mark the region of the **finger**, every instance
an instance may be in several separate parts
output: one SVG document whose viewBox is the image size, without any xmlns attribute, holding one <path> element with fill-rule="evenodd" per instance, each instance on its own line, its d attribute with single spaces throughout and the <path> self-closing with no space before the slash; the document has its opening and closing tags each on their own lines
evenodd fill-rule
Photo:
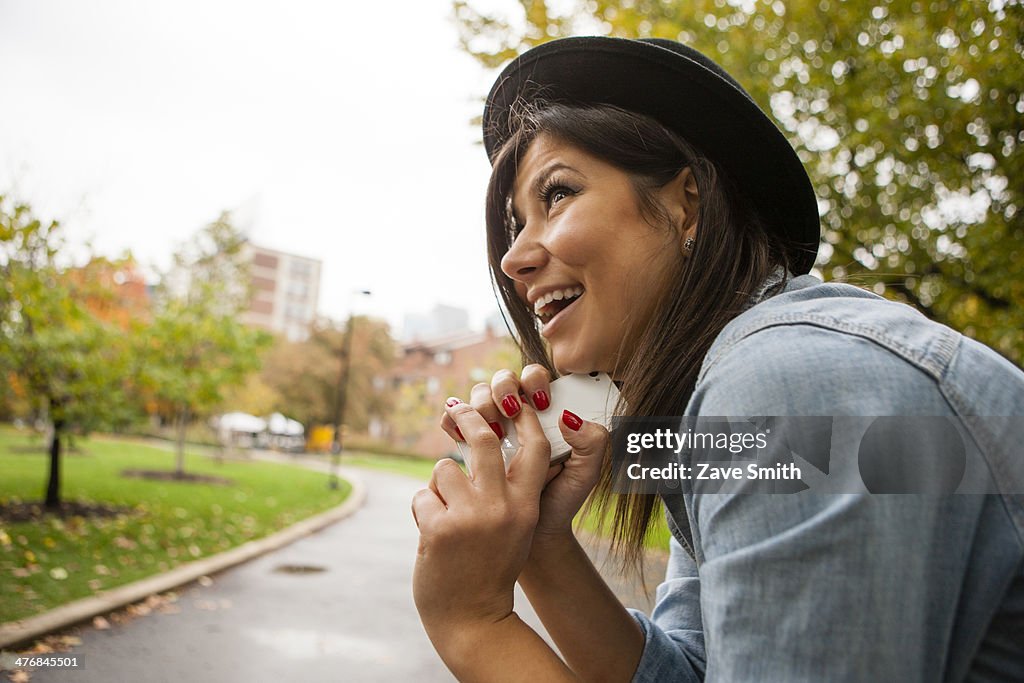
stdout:
<svg viewBox="0 0 1024 683">
<path fill-rule="evenodd" d="M 546 486 L 557 476 L 564 470 L 564 463 L 560 463 L 550 467 L 545 479 L 544 485 Z"/>
<path fill-rule="evenodd" d="M 414 495 L 411 506 L 413 516 L 417 527 L 423 530 L 429 530 L 437 517 L 445 511 L 445 506 L 431 489 L 426 488 L 420 490 Z"/>
<path fill-rule="evenodd" d="M 566 469 L 570 471 L 573 477 L 579 477 L 581 483 L 591 484 L 596 483 L 606 454 L 609 437 L 608 431 L 603 425 L 583 420 L 566 409 L 559 420 L 559 428 L 563 437 L 572 450 L 570 457 L 565 463 Z"/>
<path fill-rule="evenodd" d="M 428 488 L 432 491 L 445 507 L 447 507 L 447 503 L 444 498 L 437 486 L 437 483 L 434 478 L 433 473 L 428 483 Z"/>
<path fill-rule="evenodd" d="M 473 482 L 483 487 L 500 488 L 506 484 L 506 478 L 504 462 L 500 449 L 500 443 L 495 433 L 480 414 L 471 406 L 456 399 L 449 399 L 446 411 L 464 436 L 471 449 L 471 455 Z"/>
<path fill-rule="evenodd" d="M 457 426 L 447 413 L 443 413 L 440 422 L 440 427 L 454 440 L 464 442 L 465 440 L 462 435 Z"/>
<path fill-rule="evenodd" d="M 510 481 L 524 484 L 530 494 L 540 490 L 550 469 L 551 445 L 544 433 L 536 412 L 529 404 L 524 404 L 514 421 L 520 447 L 510 464 L 508 477 Z"/>
<path fill-rule="evenodd" d="M 471 484 L 465 474 L 454 460 L 450 458 L 443 458 L 436 463 L 433 469 L 429 488 L 437 492 L 446 507 L 463 504 L 467 498 Z"/>
<path fill-rule="evenodd" d="M 545 411 L 550 405 L 550 390 L 551 376 L 547 368 L 538 364 L 530 364 L 525 367 L 521 375 L 521 384 L 522 390 L 530 402 L 537 411 Z"/>
<path fill-rule="evenodd" d="M 519 378 L 509 370 L 500 370 L 492 377 L 491 386 L 492 401 L 499 407 L 501 412 L 505 417 L 514 418 L 519 412 L 521 407 Z"/>
<path fill-rule="evenodd" d="M 500 422 L 504 417 L 499 411 L 492 399 L 491 386 L 485 383 L 479 383 L 472 388 L 470 396 L 470 405 L 477 410 L 495 433 L 500 440 L 504 437 L 504 431 Z"/>
<path fill-rule="evenodd" d="M 559 421 L 559 428 L 563 437 L 572 449 L 573 453 L 585 456 L 596 455 L 604 455 L 609 436 L 607 429 L 601 424 L 584 420 L 570 411 L 564 410 Z"/>
</svg>

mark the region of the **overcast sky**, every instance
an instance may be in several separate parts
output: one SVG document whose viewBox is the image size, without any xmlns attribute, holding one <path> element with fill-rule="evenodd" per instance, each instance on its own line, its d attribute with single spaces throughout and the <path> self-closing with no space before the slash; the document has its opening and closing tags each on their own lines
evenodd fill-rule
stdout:
<svg viewBox="0 0 1024 683">
<path fill-rule="evenodd" d="M 438 302 L 468 308 L 475 323 L 496 310 L 484 260 L 483 195 L 489 170 L 476 127 L 469 125 L 493 77 L 459 50 L 449 0 L 401 0 L 389 2 L 265 2 L 213 0 L 168 2 L 45 0 L 0 0 L 0 62 L 4 93 L 0 113 L 0 191 L 31 202 L 39 217 L 63 219 L 72 243 L 92 242 L 99 253 L 115 256 L 129 248 L 143 265 L 165 266 L 174 247 L 225 209 L 234 210 L 255 243 L 323 260 L 320 312 L 339 319 L 348 312 L 351 289 L 372 289 L 375 295 L 357 308 L 400 324 L 404 312 L 424 312 Z"/>
</svg>

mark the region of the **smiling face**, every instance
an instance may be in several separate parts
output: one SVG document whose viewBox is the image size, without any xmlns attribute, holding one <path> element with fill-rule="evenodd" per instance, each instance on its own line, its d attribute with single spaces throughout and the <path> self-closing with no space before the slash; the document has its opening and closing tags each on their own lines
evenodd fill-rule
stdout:
<svg viewBox="0 0 1024 683">
<path fill-rule="evenodd" d="M 626 336 L 649 321 L 653 304 L 665 289 L 668 278 L 683 255 L 680 241 L 689 235 L 680 231 L 692 210 L 685 188 L 688 176 L 685 172 L 657 191 L 659 201 L 678 230 L 652 226 L 644 216 L 632 180 L 628 174 L 570 144 L 543 133 L 532 142 L 520 162 L 512 193 L 512 209 L 519 235 L 501 261 L 501 270 L 515 282 L 516 293 L 536 315 L 543 335 L 548 341 L 555 367 L 560 373 L 602 371 L 612 373 L 626 359 L 619 356 Z"/>
</svg>

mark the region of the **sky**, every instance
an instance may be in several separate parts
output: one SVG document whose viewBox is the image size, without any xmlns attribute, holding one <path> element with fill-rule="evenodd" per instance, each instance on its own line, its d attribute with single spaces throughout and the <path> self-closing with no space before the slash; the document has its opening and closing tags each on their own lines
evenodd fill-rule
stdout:
<svg viewBox="0 0 1024 683">
<path fill-rule="evenodd" d="M 438 303 L 466 308 L 477 326 L 497 310 L 488 276 L 483 227 L 483 202 L 489 168 L 477 128 L 471 124 L 494 77 L 459 49 L 450 0 L 394 0 L 388 3 L 352 2 L 193 0 L 169 2 L 46 0 L 0 0 L 0 65 L 5 89 L 0 114 L 0 192 L 31 203 L 38 218 L 62 220 L 75 254 L 85 254 L 84 244 L 111 258 L 129 250 L 148 271 L 166 267 L 176 247 L 227 209 L 256 244 L 323 260 L 320 313 L 339 320 L 352 309 L 400 324 L 404 313 L 424 313 Z M 350 292 L 364 289 L 374 292 L 364 300 Z"/>
</svg>

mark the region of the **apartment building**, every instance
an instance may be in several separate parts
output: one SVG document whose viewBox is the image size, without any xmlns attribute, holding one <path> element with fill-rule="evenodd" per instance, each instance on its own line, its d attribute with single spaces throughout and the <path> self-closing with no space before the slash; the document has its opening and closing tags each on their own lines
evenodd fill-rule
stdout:
<svg viewBox="0 0 1024 683">
<path fill-rule="evenodd" d="M 250 325 L 285 335 L 290 341 L 302 341 L 308 338 L 311 326 L 317 315 L 320 285 L 321 261 L 246 243 L 245 252 L 249 257 L 252 292 L 252 298 L 249 310 L 243 315 L 243 321 Z"/>
</svg>

